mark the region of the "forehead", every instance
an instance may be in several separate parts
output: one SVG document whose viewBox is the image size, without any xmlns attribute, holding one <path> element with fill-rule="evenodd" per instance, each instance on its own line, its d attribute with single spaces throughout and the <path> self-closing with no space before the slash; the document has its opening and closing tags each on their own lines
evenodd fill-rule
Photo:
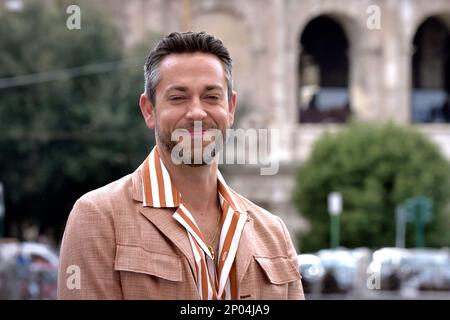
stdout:
<svg viewBox="0 0 450 320">
<path fill-rule="evenodd" d="M 157 85 L 163 90 L 169 86 L 177 84 L 186 86 L 199 85 L 201 86 L 214 84 L 226 87 L 226 83 L 225 70 L 223 65 L 219 58 L 212 54 L 202 53 L 184 53 L 180 54 L 170 54 L 163 59 L 160 64 L 160 83 Z"/>
</svg>

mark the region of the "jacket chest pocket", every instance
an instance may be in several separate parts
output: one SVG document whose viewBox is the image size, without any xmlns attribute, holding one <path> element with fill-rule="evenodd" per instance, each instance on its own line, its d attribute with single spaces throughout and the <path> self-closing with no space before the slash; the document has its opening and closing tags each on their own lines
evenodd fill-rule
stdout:
<svg viewBox="0 0 450 320">
<path fill-rule="evenodd" d="M 180 257 L 154 252 L 150 252 L 138 247 L 132 246 L 116 245 L 115 270 L 120 272 L 122 288 L 122 292 L 125 299 L 175 299 L 177 295 L 177 289 L 178 285 L 183 279 L 183 274 L 182 265 Z"/>
<path fill-rule="evenodd" d="M 288 295 L 289 283 L 300 280 L 301 277 L 295 265 L 286 257 L 279 256 L 275 257 L 267 257 L 255 256 L 257 268 L 263 275 L 261 281 L 259 282 L 260 292 L 260 299 L 287 299 Z"/>
</svg>

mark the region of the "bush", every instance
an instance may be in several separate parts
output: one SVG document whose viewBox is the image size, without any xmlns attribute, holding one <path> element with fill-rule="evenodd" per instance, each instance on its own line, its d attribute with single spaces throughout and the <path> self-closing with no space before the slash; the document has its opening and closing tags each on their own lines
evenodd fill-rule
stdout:
<svg viewBox="0 0 450 320">
<path fill-rule="evenodd" d="M 329 192 L 340 191 L 343 197 L 343 210 L 340 220 L 340 245 L 347 247 L 365 246 L 373 248 L 395 245 L 395 207 L 408 198 L 421 195 L 429 197 L 433 202 L 433 219 L 425 228 L 426 246 L 449 246 L 450 242 L 448 202 L 450 198 L 450 166 L 440 154 L 438 148 L 419 133 L 413 129 L 397 127 L 391 124 L 381 125 L 353 124 L 336 135 L 326 134 L 318 140 L 308 161 L 299 169 L 294 197 L 295 206 L 311 224 L 311 232 L 300 236 L 303 251 L 313 251 L 329 246 L 329 215 L 327 211 L 327 196 Z M 406 246 L 414 245 L 414 224 L 408 224 L 406 235 Z"/>
</svg>

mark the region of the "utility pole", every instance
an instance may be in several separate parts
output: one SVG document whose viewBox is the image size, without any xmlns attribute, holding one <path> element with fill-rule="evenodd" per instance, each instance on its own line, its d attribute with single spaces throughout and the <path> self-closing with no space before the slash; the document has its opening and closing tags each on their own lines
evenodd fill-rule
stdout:
<svg viewBox="0 0 450 320">
<path fill-rule="evenodd" d="M 328 194 L 328 209 L 330 216 L 330 244 L 331 248 L 336 248 L 339 246 L 340 238 L 340 219 L 340 215 L 342 211 L 342 195 L 338 192 L 332 192 Z"/>
<path fill-rule="evenodd" d="M 407 220 L 407 216 L 408 212 L 407 211 L 403 206 L 399 205 L 398 205 L 396 209 L 396 247 L 401 248 L 405 248 L 405 232 Z"/>
</svg>

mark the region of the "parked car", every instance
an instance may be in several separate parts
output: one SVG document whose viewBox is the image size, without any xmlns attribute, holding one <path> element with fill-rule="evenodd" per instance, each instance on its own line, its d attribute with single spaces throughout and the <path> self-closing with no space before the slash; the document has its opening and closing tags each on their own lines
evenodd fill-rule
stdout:
<svg viewBox="0 0 450 320">
<path fill-rule="evenodd" d="M 391 248 L 383 248 L 374 252 L 373 256 L 373 260 L 368 269 L 368 273 L 379 273 L 381 282 L 381 289 L 386 290 L 399 290 L 407 288 L 417 290 L 450 290 L 450 257 L 448 249 L 433 249 L 429 248 L 417 249 Z"/>
<path fill-rule="evenodd" d="M 405 259 L 409 254 L 408 249 L 387 247 L 376 250 L 373 254 L 372 261 L 368 268 L 368 274 L 378 274 L 380 278 L 380 289 L 385 290 L 399 290 L 401 285 L 402 277 L 400 270 L 401 266 L 401 261 Z"/>
<path fill-rule="evenodd" d="M 408 256 L 405 256 L 400 263 L 400 277 L 402 281 L 402 286 L 414 287 L 418 290 L 450 290 L 450 256 L 448 250 L 434 249 L 411 249 Z"/>
<path fill-rule="evenodd" d="M 302 276 L 302 283 L 304 292 L 307 293 L 319 294 L 322 289 L 323 281 L 325 274 L 325 270 L 319 257 L 313 254 L 300 254 L 298 256 L 299 270 Z"/>
<path fill-rule="evenodd" d="M 318 252 L 318 257 L 320 258 L 325 270 L 325 276 L 324 276 L 322 292 L 325 293 L 344 293 L 353 289 L 357 279 L 358 260 L 350 249 L 339 248 L 337 249 L 323 249 Z"/>
<path fill-rule="evenodd" d="M 12 241 L 12 242 L 0 244 L 0 297 L 3 299 L 56 299 L 57 287 L 57 274 L 59 258 L 55 250 L 49 246 L 41 243 Z"/>
</svg>

